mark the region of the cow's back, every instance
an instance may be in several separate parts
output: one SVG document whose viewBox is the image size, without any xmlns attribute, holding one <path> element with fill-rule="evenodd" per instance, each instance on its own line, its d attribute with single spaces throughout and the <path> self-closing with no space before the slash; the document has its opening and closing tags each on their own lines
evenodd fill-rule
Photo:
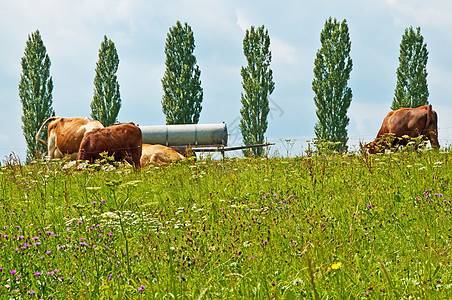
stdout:
<svg viewBox="0 0 452 300">
<path fill-rule="evenodd" d="M 185 159 L 185 157 L 173 149 L 169 147 L 157 144 L 155 145 L 147 144 L 143 144 L 142 149 L 142 153 L 140 161 L 141 167 L 143 167 L 151 163 L 154 163 L 158 165 L 166 165 L 172 162 L 176 162 Z"/>
<path fill-rule="evenodd" d="M 72 117 L 70 118 L 60 118 L 50 122 L 48 126 L 48 151 L 51 158 L 60 158 L 68 154 L 77 154 L 82 140 L 85 134 L 96 128 L 103 128 L 103 125 L 98 121 L 87 118 L 77 117 Z"/>
</svg>

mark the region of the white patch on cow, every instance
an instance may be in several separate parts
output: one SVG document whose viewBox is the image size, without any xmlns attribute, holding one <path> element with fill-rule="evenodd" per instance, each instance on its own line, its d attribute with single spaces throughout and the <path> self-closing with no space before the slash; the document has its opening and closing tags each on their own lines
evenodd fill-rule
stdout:
<svg viewBox="0 0 452 300">
<path fill-rule="evenodd" d="M 102 128 L 104 127 L 97 122 L 89 121 L 88 123 L 80 127 L 77 132 L 83 132 L 84 135 L 89 132 L 93 130 L 93 129 Z"/>
<path fill-rule="evenodd" d="M 48 151 L 47 155 L 51 157 L 49 158 L 57 158 L 57 152 L 59 152 L 56 146 L 57 139 L 56 135 L 54 131 L 51 131 L 49 136 L 48 137 L 47 147 Z"/>
</svg>

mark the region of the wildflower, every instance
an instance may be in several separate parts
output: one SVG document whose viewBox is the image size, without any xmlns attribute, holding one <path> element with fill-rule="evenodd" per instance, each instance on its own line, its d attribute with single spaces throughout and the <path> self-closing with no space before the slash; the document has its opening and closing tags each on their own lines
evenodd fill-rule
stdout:
<svg viewBox="0 0 452 300">
<path fill-rule="evenodd" d="M 373 206 L 370 204 L 366 206 L 368 207 L 366 208 L 370 208 L 369 209 Z"/>
<path fill-rule="evenodd" d="M 88 244 L 84 242 L 81 242 L 80 245 L 85 246 L 89 245 Z"/>
<path fill-rule="evenodd" d="M 96 201 L 92 201 L 92 202 L 90 203 L 94 205 L 98 203 Z"/>
<path fill-rule="evenodd" d="M 32 240 L 36 240 L 40 238 L 36 236 L 31 238 Z"/>
<path fill-rule="evenodd" d="M 336 270 L 340 268 L 342 264 L 341 262 L 336 262 L 338 263 L 333 263 L 331 267 L 331 269 Z"/>
<path fill-rule="evenodd" d="M 49 250 L 45 252 L 47 253 L 45 254 L 49 255 L 51 252 L 51 250 Z"/>
<path fill-rule="evenodd" d="M 32 244 L 34 245 L 37 246 L 35 245 L 40 245 L 42 243 L 40 242 L 36 242 Z"/>
<path fill-rule="evenodd" d="M 31 289 L 28 293 L 30 295 L 34 295 L 35 293 L 35 291 Z"/>
<path fill-rule="evenodd" d="M 268 243 L 268 241 L 266 239 L 263 243 L 263 245 L 267 245 Z"/>
<path fill-rule="evenodd" d="M 43 273 L 39 272 L 34 273 L 35 276 L 39 276 Z"/>
<path fill-rule="evenodd" d="M 142 292 L 145 288 L 144 285 L 140 285 L 142 286 L 138 287 L 138 292 Z"/>
<path fill-rule="evenodd" d="M 49 234 L 55 234 L 51 231 L 46 231 L 46 235 L 47 234 L 51 235 Z"/>
<path fill-rule="evenodd" d="M 11 270 L 10 273 L 11 274 L 13 275 L 17 273 L 17 271 L 15 270 Z"/>
<path fill-rule="evenodd" d="M 323 223 L 319 224 L 323 227 L 327 226 Z"/>
</svg>

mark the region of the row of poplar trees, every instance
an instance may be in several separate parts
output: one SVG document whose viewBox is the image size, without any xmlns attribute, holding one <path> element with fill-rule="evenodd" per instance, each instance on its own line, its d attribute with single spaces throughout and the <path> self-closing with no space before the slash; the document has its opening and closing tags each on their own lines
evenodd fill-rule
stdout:
<svg viewBox="0 0 452 300">
<path fill-rule="evenodd" d="M 326 21 L 320 36 L 321 47 L 317 52 L 314 64 L 314 78 L 312 84 L 318 120 L 314 128 L 319 147 L 325 147 L 325 142 L 331 142 L 328 147 L 341 152 L 347 151 L 347 127 L 349 123 L 347 112 L 352 100 L 352 91 L 348 84 L 353 64 L 350 56 L 351 44 L 347 22 L 330 18 Z M 198 123 L 202 108 L 203 92 L 200 79 L 201 73 L 194 54 L 195 45 L 193 31 L 187 23 L 182 25 L 179 21 L 168 32 L 165 47 L 166 69 L 162 79 L 163 95 L 161 102 L 167 124 L 194 124 Z M 271 60 L 270 41 L 268 31 L 263 25 L 257 28 L 253 26 L 244 33 L 243 50 L 248 64 L 241 68 L 242 81 L 240 130 L 245 145 L 262 144 L 268 124 L 267 119 L 270 109 L 269 98 L 275 87 L 272 71 L 270 67 Z M 22 126 L 27 145 L 27 161 L 46 151 L 35 142 L 35 135 L 43 122 L 49 117 L 55 115 L 52 105 L 52 97 L 53 83 L 50 74 L 50 60 L 38 30 L 28 37 L 22 62 L 22 73 L 19 86 L 19 94 L 23 109 Z M 428 53 L 419 28 L 415 30 L 411 27 L 406 29 L 400 45 L 399 66 L 397 70 L 397 83 L 391 109 L 395 110 L 401 107 L 416 107 L 428 103 L 427 73 L 426 68 Z M 121 106 L 121 100 L 116 73 L 118 69 L 119 59 L 114 43 L 105 36 L 100 48 L 94 83 L 94 93 L 91 105 L 91 117 L 108 126 L 115 123 Z M 243 152 L 247 155 L 261 156 L 263 152 L 262 148 L 253 148 L 251 152 Z"/>
</svg>

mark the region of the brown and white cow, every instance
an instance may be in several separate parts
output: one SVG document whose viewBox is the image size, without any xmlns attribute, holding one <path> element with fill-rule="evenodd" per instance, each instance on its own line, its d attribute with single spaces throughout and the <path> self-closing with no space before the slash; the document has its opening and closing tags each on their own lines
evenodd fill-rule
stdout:
<svg viewBox="0 0 452 300">
<path fill-rule="evenodd" d="M 170 163 L 185 160 L 184 156 L 173 149 L 169 147 L 157 144 L 153 145 L 149 144 L 142 144 L 142 152 L 140 161 L 141 167 L 145 167 L 149 164 L 153 164 L 166 166 Z"/>
<path fill-rule="evenodd" d="M 422 135 L 424 140 L 429 140 L 433 148 L 439 148 L 437 124 L 437 115 L 430 105 L 426 105 L 415 108 L 401 108 L 397 110 L 389 112 L 384 119 L 381 127 L 377 135 L 375 140 L 365 145 L 372 154 L 384 151 L 386 149 L 399 145 L 407 145 L 409 138 L 414 138 Z"/>
<path fill-rule="evenodd" d="M 79 117 L 72 117 L 66 118 L 54 116 L 47 119 L 41 126 L 36 136 L 37 142 L 47 147 L 47 154 L 51 159 L 56 158 L 61 158 L 66 155 L 70 155 L 71 159 L 75 159 L 77 155 L 81 142 L 85 134 L 91 130 L 104 127 L 100 122 L 92 119 Z M 42 130 L 48 122 L 47 133 L 48 141 L 42 140 L 40 137 Z"/>
<path fill-rule="evenodd" d="M 113 156 L 116 161 L 119 161 L 125 159 L 131 163 L 136 169 L 140 169 L 140 159 L 142 151 L 142 134 L 141 129 L 132 123 L 122 123 L 103 128 L 93 130 L 86 134 L 81 142 L 79 152 L 78 150 L 77 162 L 80 160 L 86 160 L 92 163 L 97 159 L 101 158 L 100 154 L 106 152 L 108 156 Z"/>
</svg>

